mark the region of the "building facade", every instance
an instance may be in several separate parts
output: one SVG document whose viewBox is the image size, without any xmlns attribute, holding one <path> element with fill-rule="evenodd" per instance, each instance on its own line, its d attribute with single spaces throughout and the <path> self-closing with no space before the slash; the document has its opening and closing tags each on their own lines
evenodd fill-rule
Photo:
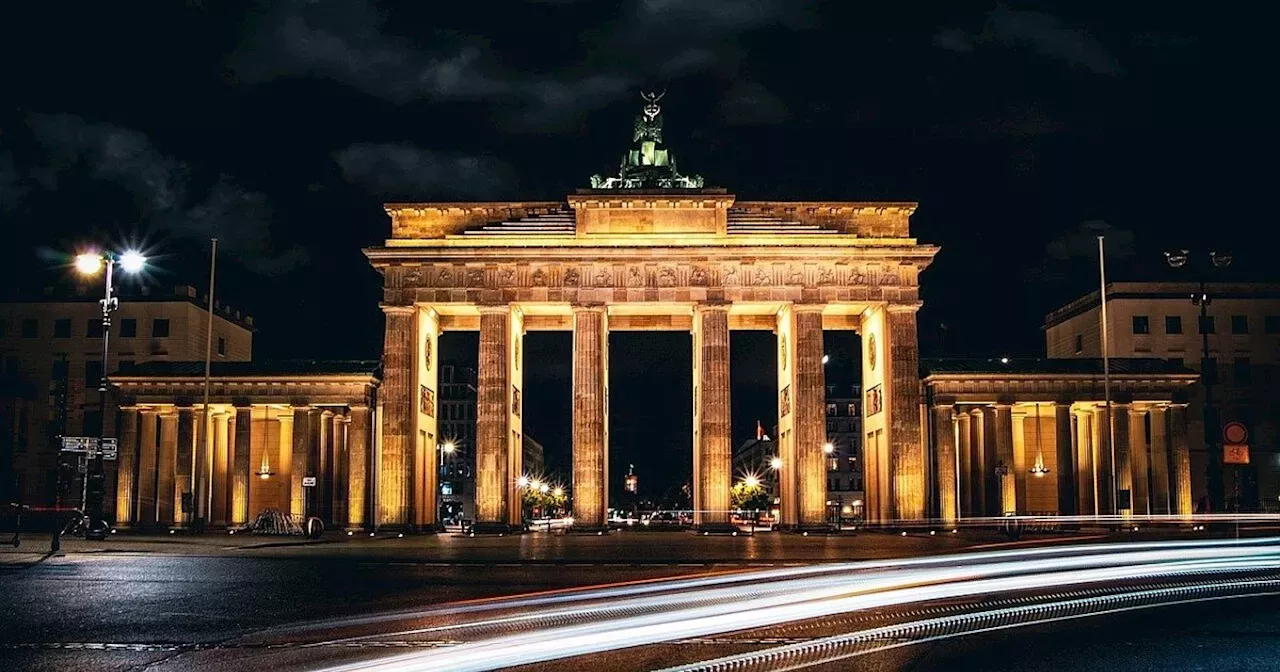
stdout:
<svg viewBox="0 0 1280 672">
<path fill-rule="evenodd" d="M 828 385 L 826 401 L 827 440 L 832 444 L 832 452 L 828 454 L 828 495 L 829 505 L 843 510 L 846 505 L 850 508 L 849 514 L 861 509 L 863 493 L 862 454 L 862 438 L 861 387 L 857 385 L 847 386 Z"/>
<path fill-rule="evenodd" d="M 922 388 L 932 480 L 928 487 L 935 517 L 948 524 L 962 518 L 1014 515 L 1071 515 L 1192 514 L 1193 508 L 1188 431 L 1188 401 L 1199 377 L 1179 362 L 1154 359 L 1112 359 L 1110 382 L 1112 404 L 1106 407 L 1102 361 L 1095 359 L 1002 360 L 933 360 L 922 363 Z"/>
<path fill-rule="evenodd" d="M 76 436 L 97 432 L 102 413 L 97 392 L 102 373 L 102 323 L 99 293 L 86 290 L 65 295 L 50 292 L 46 297 L 0 302 L 0 371 L 6 381 L 0 406 L 0 427 L 6 441 L 0 445 L 7 470 L 0 494 L 36 505 L 78 506 L 81 494 L 75 458 L 68 462 L 60 451 L 59 436 Z M 117 370 L 151 362 L 204 361 L 208 319 L 207 300 L 192 287 L 182 286 L 170 293 L 121 293 L 119 309 L 112 315 L 110 369 Z M 248 361 L 252 355 L 253 318 L 220 303 L 214 311 L 212 354 L 214 362 Z"/>
<path fill-rule="evenodd" d="M 1280 453 L 1277 449 L 1277 420 L 1280 416 L 1280 284 L 1236 283 L 1208 283 L 1203 290 L 1209 297 L 1206 321 L 1200 322 L 1200 306 L 1191 300 L 1202 292 L 1198 283 L 1111 283 L 1107 287 L 1109 353 L 1114 357 L 1166 358 L 1180 361 L 1188 368 L 1202 374 L 1203 385 L 1195 388 L 1188 414 L 1194 500 L 1198 502 L 1206 495 L 1209 457 L 1206 438 L 1220 445 L 1223 424 L 1240 422 L 1249 430 L 1250 464 L 1226 466 L 1225 472 L 1226 508 L 1234 510 L 1236 498 L 1244 510 L 1276 510 L 1280 503 Z M 1101 357 L 1101 307 L 1098 292 L 1090 293 L 1047 315 L 1045 322 L 1047 355 L 1052 358 L 1092 358 Z M 1213 425 L 1204 431 L 1205 386 L 1211 388 Z"/>
</svg>

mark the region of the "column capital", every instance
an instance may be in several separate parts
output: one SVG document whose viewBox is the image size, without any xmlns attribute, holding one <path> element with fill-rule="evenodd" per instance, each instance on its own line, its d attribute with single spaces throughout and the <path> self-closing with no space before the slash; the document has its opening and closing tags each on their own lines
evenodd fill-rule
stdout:
<svg viewBox="0 0 1280 672">
<path fill-rule="evenodd" d="M 890 303 L 885 306 L 885 310 L 890 313 L 916 313 L 922 306 L 924 302 L 918 301 L 913 302 L 897 303 Z"/>
<path fill-rule="evenodd" d="M 507 303 L 502 304 L 478 304 L 476 307 L 481 314 L 508 314 L 517 308 L 513 304 Z"/>
<path fill-rule="evenodd" d="M 417 311 L 417 307 L 412 305 L 399 305 L 382 303 L 378 306 L 387 314 L 411 315 Z"/>
<path fill-rule="evenodd" d="M 827 304 L 823 303 L 793 303 L 791 306 L 793 312 L 821 312 L 826 308 Z"/>
<path fill-rule="evenodd" d="M 720 311 L 727 311 L 732 307 L 732 302 L 699 302 L 694 306 L 694 310 L 699 312 Z"/>
<path fill-rule="evenodd" d="M 603 313 L 607 311 L 607 305 L 602 302 L 593 302 L 591 303 L 575 303 L 571 304 L 571 309 L 573 313 Z"/>
</svg>

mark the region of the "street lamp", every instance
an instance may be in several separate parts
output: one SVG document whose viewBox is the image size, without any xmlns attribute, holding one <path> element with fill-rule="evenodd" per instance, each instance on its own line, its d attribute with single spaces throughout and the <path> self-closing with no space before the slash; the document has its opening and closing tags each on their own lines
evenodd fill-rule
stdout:
<svg viewBox="0 0 1280 672">
<path fill-rule="evenodd" d="M 769 465 L 771 469 L 778 470 L 782 468 L 783 464 L 783 460 L 779 457 L 775 457 L 771 458 Z"/>
<path fill-rule="evenodd" d="M 832 454 L 835 450 L 835 446 L 832 442 L 828 441 L 823 444 L 823 452 L 828 455 Z"/>
<path fill-rule="evenodd" d="M 114 294 L 114 269 L 118 266 L 126 273 L 137 273 L 144 270 L 146 259 L 140 252 L 127 251 L 120 255 L 110 252 L 88 252 L 77 255 L 74 264 L 77 271 L 83 276 L 95 276 L 104 269 L 104 298 L 100 301 L 102 320 L 102 355 L 99 385 L 99 404 L 98 449 L 89 459 L 86 473 L 83 498 L 84 516 L 88 519 L 86 529 L 86 539 L 104 540 L 110 531 L 104 517 L 105 480 L 103 458 L 103 446 L 105 442 L 108 387 L 109 354 L 111 315 L 119 306 L 118 298 Z"/>
<path fill-rule="evenodd" d="M 753 488 L 757 487 L 760 483 L 759 479 L 755 474 L 750 474 L 745 477 L 743 482 L 745 486 L 749 488 Z"/>
<path fill-rule="evenodd" d="M 1186 268 L 1197 275 L 1198 291 L 1190 296 L 1192 304 L 1199 308 L 1198 330 L 1201 336 L 1201 372 L 1204 394 L 1204 401 L 1202 409 L 1203 439 L 1208 456 L 1206 474 L 1208 493 L 1213 510 L 1222 510 L 1224 499 L 1222 453 L 1214 429 L 1218 424 L 1215 420 L 1216 411 L 1213 400 L 1213 378 L 1210 378 L 1212 364 L 1210 356 L 1208 320 L 1208 306 L 1213 301 L 1207 286 L 1209 273 L 1230 266 L 1233 260 L 1232 255 L 1210 251 L 1205 255 L 1194 257 L 1185 249 L 1164 252 L 1166 261 L 1171 268 L 1178 269 Z M 1200 259 L 1200 263 L 1193 263 L 1195 259 Z"/>
<path fill-rule="evenodd" d="M 445 464 L 445 456 L 454 454 L 457 449 L 455 442 L 449 440 L 439 444 L 439 465 L 437 471 L 438 476 L 443 475 Z M 444 530 L 443 515 L 443 490 L 441 484 L 437 478 L 437 490 L 436 494 L 437 502 L 437 516 L 440 529 Z"/>
</svg>

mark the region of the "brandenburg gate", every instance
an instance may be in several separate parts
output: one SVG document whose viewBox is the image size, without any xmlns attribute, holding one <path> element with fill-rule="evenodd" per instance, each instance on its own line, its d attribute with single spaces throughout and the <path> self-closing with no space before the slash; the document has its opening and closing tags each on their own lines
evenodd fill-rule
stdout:
<svg viewBox="0 0 1280 672">
<path fill-rule="evenodd" d="M 923 518 L 926 514 L 926 460 L 921 428 L 917 333 L 918 279 L 938 250 L 912 239 L 908 222 L 917 204 L 897 202 L 742 202 L 724 189 L 704 188 L 701 178 L 680 175 L 662 142 L 657 96 L 649 96 L 635 127 L 635 147 L 624 156 L 618 177 L 592 178 L 592 186 L 553 202 L 388 203 L 392 237 L 365 252 L 384 280 L 385 335 L 375 514 L 381 527 L 431 528 L 437 519 L 437 401 L 440 333 L 452 330 L 479 331 L 476 491 L 476 531 L 504 531 L 521 525 L 521 453 L 524 335 L 531 331 L 572 331 L 572 493 L 574 526 L 591 529 L 607 526 L 609 414 L 608 335 L 611 330 L 688 330 L 693 340 L 693 498 L 696 525 L 705 530 L 726 527 L 730 520 L 731 459 L 729 346 L 731 329 L 770 330 L 777 335 L 781 524 L 794 528 L 822 527 L 826 520 L 824 329 L 855 330 L 862 335 L 867 521 Z"/>
</svg>

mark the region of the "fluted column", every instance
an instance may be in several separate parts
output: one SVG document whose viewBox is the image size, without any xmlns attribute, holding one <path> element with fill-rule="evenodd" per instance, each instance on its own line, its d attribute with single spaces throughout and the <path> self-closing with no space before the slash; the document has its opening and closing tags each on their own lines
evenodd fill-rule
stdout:
<svg viewBox="0 0 1280 672">
<path fill-rule="evenodd" d="M 1077 470 L 1079 487 L 1078 491 L 1079 513 L 1083 515 L 1096 515 L 1098 511 L 1098 486 L 1096 470 L 1093 424 L 1094 419 L 1092 410 L 1080 410 L 1074 414 L 1077 443 Z"/>
<path fill-rule="evenodd" d="M 608 329 L 607 314 L 603 306 L 575 306 L 573 310 L 573 445 L 572 449 L 573 477 L 572 481 L 574 525 L 589 528 L 607 527 L 608 491 L 608 442 L 607 429 L 608 363 Z"/>
<path fill-rule="evenodd" d="M 521 417 L 523 404 L 520 385 L 523 331 L 523 317 L 513 306 L 486 306 L 481 308 L 478 383 L 476 451 L 476 488 L 477 528 L 481 531 L 503 531 L 522 522 L 521 503 L 522 494 L 518 489 L 517 480 L 521 474 Z"/>
<path fill-rule="evenodd" d="M 294 407 L 292 411 L 291 434 L 292 443 L 290 478 L 290 512 L 294 517 L 302 518 L 311 515 L 307 508 L 306 490 L 303 485 L 303 477 L 311 475 L 307 467 L 310 454 L 311 416 L 309 407 Z"/>
<path fill-rule="evenodd" d="M 410 502 L 409 477 L 411 470 L 415 437 L 413 396 L 415 321 L 416 308 L 409 306 L 395 306 L 383 305 L 386 323 L 383 356 L 383 377 L 379 392 L 382 431 L 378 483 L 378 524 L 394 527 L 404 527 L 411 523 L 409 515 Z"/>
<path fill-rule="evenodd" d="M 972 473 L 973 465 L 970 443 L 970 414 L 963 410 L 958 409 L 954 411 L 956 426 L 956 442 L 955 447 L 958 457 L 958 472 L 956 476 L 958 492 L 957 512 L 960 517 L 970 517 L 976 515 Z"/>
<path fill-rule="evenodd" d="M 1149 492 L 1149 466 L 1148 449 L 1146 439 L 1146 409 L 1131 408 L 1129 422 L 1129 447 L 1131 462 L 1131 470 L 1133 513 L 1137 515 L 1147 515 L 1151 513 L 1151 504 Z"/>
<path fill-rule="evenodd" d="M 1029 467 L 1026 446 L 1026 436 L 1025 425 L 1026 413 L 1014 411 L 1011 418 L 1012 426 L 1012 443 L 1013 453 L 1012 471 L 1014 512 L 1026 514 L 1029 510 L 1027 505 L 1028 471 Z M 1038 422 L 1038 417 L 1034 420 Z"/>
<path fill-rule="evenodd" d="M 796 356 L 797 349 L 796 312 L 792 304 L 786 304 L 777 313 L 775 330 L 777 337 L 777 374 L 778 421 L 774 443 L 779 465 L 771 474 L 776 484 L 780 527 L 793 528 L 799 525 L 798 467 L 799 463 L 796 447 L 796 415 L 794 411 L 794 396 L 798 386 Z M 875 473 L 876 455 L 874 449 L 868 448 L 864 453 L 864 464 L 867 469 L 869 482 Z M 868 487 L 867 503 L 876 501 L 874 488 Z M 695 342 L 695 359 L 698 346 Z M 698 369 L 695 365 L 695 382 Z"/>
<path fill-rule="evenodd" d="M 249 405 L 235 407 L 235 420 L 234 455 L 232 460 L 231 521 L 232 525 L 242 525 L 248 522 L 250 509 L 249 488 L 251 465 L 252 410 Z"/>
<path fill-rule="evenodd" d="M 215 527 L 227 525 L 229 517 L 229 492 L 230 452 L 231 442 L 230 438 L 232 415 L 226 412 L 219 412 L 213 415 L 213 464 L 211 484 L 212 488 L 212 503 L 210 509 L 210 522 Z"/>
<path fill-rule="evenodd" d="M 1055 416 L 1055 425 L 1056 473 L 1058 501 L 1057 506 L 1059 515 L 1075 515 L 1077 511 L 1076 487 L 1077 479 L 1075 435 L 1072 428 L 1071 404 L 1060 402 L 1054 404 Z"/>
<path fill-rule="evenodd" d="M 135 519 L 141 527 L 153 527 L 156 523 L 157 489 L 157 476 L 159 421 L 158 409 L 151 407 L 140 410 L 140 437 L 137 472 L 138 476 L 137 514 Z"/>
<path fill-rule="evenodd" d="M 937 470 L 939 501 L 939 515 L 945 525 L 952 525 L 958 517 L 957 476 L 957 453 L 956 444 L 958 425 L 952 405 L 935 405 L 932 410 L 932 421 Z"/>
<path fill-rule="evenodd" d="M 1117 481 L 1114 476 L 1114 462 L 1115 456 L 1112 446 L 1112 438 L 1113 428 L 1108 421 L 1108 411 L 1103 405 L 1093 410 L 1093 441 L 1095 460 L 1095 474 L 1097 486 L 1097 502 L 1098 512 L 1103 515 L 1113 515 L 1117 513 L 1116 502 Z"/>
<path fill-rule="evenodd" d="M 1131 448 L 1130 423 L 1131 406 L 1126 403 L 1112 403 L 1112 438 L 1114 442 L 1115 465 L 1116 511 L 1130 517 L 1133 513 L 1136 505 L 1133 482 L 1133 464 Z M 1128 502 L 1121 501 L 1121 493 L 1127 493 Z"/>
<path fill-rule="evenodd" d="M 886 327 L 889 337 L 888 357 L 890 366 L 886 380 L 885 402 L 889 409 L 892 476 L 896 518 L 904 520 L 920 519 L 925 516 L 927 483 L 920 425 L 920 411 L 921 397 L 918 360 L 917 313 L 920 304 L 892 304 L 887 307 Z"/>
<path fill-rule="evenodd" d="M 999 499 L 999 514 L 1016 513 L 1016 492 L 1014 468 L 1012 406 L 998 403 L 995 407 L 995 437 L 996 465 L 1002 467 L 1005 473 L 997 476 Z"/>
<path fill-rule="evenodd" d="M 177 442 L 173 499 L 176 522 L 184 526 L 190 524 L 195 506 L 193 491 L 195 435 L 195 410 L 190 406 L 180 406 L 177 410 Z M 190 497 L 189 507 L 183 507 L 184 499 Z"/>
<path fill-rule="evenodd" d="M 347 504 L 347 468 L 349 464 L 347 427 L 350 417 L 339 412 L 334 415 L 332 422 L 332 435 L 333 448 L 329 474 L 332 484 L 330 495 L 330 502 L 331 520 L 334 525 L 345 524 L 348 519 L 346 508 Z"/>
<path fill-rule="evenodd" d="M 799 523 L 801 527 L 822 527 L 826 525 L 827 513 L 826 500 L 827 462 L 823 447 L 826 442 L 825 393 L 823 326 L 822 305 L 795 305 L 795 319 L 796 347 L 795 358 L 796 380 L 794 399 L 797 490 L 799 505 Z"/>
<path fill-rule="evenodd" d="M 136 521 L 134 504 L 137 486 L 138 442 L 138 408 L 131 406 L 124 406 L 119 409 L 121 421 L 119 436 L 116 498 L 114 522 L 117 527 L 131 526 Z"/>
<path fill-rule="evenodd" d="M 328 524 L 332 522 L 331 498 L 333 485 L 330 470 L 333 458 L 333 419 L 335 415 L 331 409 L 326 408 L 320 411 L 316 419 L 318 432 L 313 474 L 317 479 L 313 495 L 313 500 L 315 507 L 315 514 Z"/>
<path fill-rule="evenodd" d="M 294 417 L 291 409 L 286 408 L 277 412 L 276 419 L 278 436 L 277 445 L 276 476 L 280 485 L 280 512 L 287 514 L 292 514 L 293 455 L 293 425 Z"/>
<path fill-rule="evenodd" d="M 1174 514 L 1185 516 L 1193 514 L 1193 504 L 1191 490 L 1191 471 L 1188 445 L 1186 404 L 1171 404 L 1168 411 L 1170 447 L 1170 469 L 1172 473 L 1172 488 L 1171 497 L 1174 503 Z"/>
<path fill-rule="evenodd" d="M 157 476 L 156 494 L 157 508 L 157 523 L 162 526 L 171 526 L 175 523 L 174 508 L 175 473 L 177 449 L 177 412 L 167 411 L 161 414 L 160 437 L 156 470 Z"/>
<path fill-rule="evenodd" d="M 730 421 L 730 393 L 728 305 L 702 305 L 697 308 L 694 318 L 694 398 L 695 408 L 694 525 L 704 528 L 727 527 L 730 522 L 732 467 Z"/>
<path fill-rule="evenodd" d="M 1167 438 L 1168 436 L 1166 407 L 1154 406 L 1150 410 L 1151 441 L 1150 445 L 1152 481 L 1152 512 L 1158 514 L 1167 514 L 1173 512 L 1170 483 L 1170 463 Z"/>
<path fill-rule="evenodd" d="M 367 497 L 370 490 L 368 480 L 373 448 L 370 438 L 370 409 L 365 406 L 355 406 L 350 409 L 350 423 L 348 429 L 348 453 L 347 498 L 347 524 L 349 528 L 361 528 L 369 519 L 366 514 L 369 503 Z"/>
</svg>

